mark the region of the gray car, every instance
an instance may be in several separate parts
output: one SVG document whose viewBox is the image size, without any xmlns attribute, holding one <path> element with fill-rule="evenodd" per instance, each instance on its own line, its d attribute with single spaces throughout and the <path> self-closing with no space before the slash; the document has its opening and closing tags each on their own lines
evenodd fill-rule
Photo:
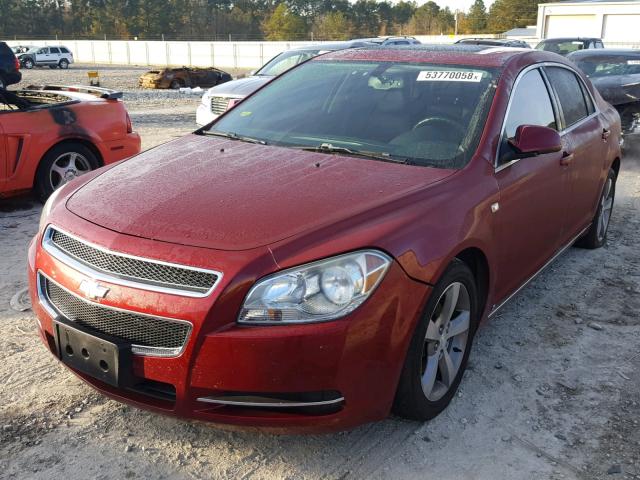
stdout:
<svg viewBox="0 0 640 480">
<path fill-rule="evenodd" d="M 258 70 L 247 77 L 227 82 L 211 88 L 203 95 L 202 100 L 196 111 L 196 124 L 201 125 L 207 125 L 238 102 L 270 81 L 277 76 L 298 64 L 323 53 L 344 49 L 371 46 L 369 42 L 358 40 L 350 41 L 320 44 L 288 50 L 276 56 Z"/>
</svg>

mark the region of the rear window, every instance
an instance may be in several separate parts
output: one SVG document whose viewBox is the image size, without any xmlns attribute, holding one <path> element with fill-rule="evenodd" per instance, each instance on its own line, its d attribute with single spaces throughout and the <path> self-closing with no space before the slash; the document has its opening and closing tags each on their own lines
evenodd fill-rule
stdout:
<svg viewBox="0 0 640 480">
<path fill-rule="evenodd" d="M 387 62 L 312 61 L 294 69 L 274 81 L 222 117 L 211 126 L 212 131 L 249 137 L 271 144 L 294 148 L 316 148 L 325 145 L 389 157 L 389 161 L 403 159 L 413 164 L 445 168 L 462 168 L 475 152 L 494 93 L 497 70 L 470 66 Z"/>
<path fill-rule="evenodd" d="M 13 55 L 13 52 L 9 46 L 4 42 L 0 42 L 0 54 L 4 56 L 5 55 Z"/>
<path fill-rule="evenodd" d="M 576 63 L 584 73 L 590 77 L 600 77 L 624 75 L 633 75 L 640 74 L 640 55 L 600 55 L 591 57 L 578 59 Z"/>
</svg>

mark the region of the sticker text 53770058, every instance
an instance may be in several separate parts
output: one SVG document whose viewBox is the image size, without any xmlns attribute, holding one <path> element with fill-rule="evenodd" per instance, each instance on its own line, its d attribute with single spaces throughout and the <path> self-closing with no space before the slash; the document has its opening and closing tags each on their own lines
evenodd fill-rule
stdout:
<svg viewBox="0 0 640 480">
<path fill-rule="evenodd" d="M 437 70 L 432 70 L 428 71 L 421 71 L 417 77 L 417 81 L 445 81 L 468 82 L 480 82 L 482 79 L 483 73 L 478 71 L 459 71 Z"/>
</svg>

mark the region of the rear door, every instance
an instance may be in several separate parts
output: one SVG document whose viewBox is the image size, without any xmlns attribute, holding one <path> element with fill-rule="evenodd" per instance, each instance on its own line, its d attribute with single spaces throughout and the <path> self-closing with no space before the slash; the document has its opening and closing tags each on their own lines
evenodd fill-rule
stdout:
<svg viewBox="0 0 640 480">
<path fill-rule="evenodd" d="M 49 50 L 50 54 L 49 63 L 56 63 L 56 65 L 61 57 L 61 53 L 59 48 L 55 47 L 51 47 Z"/>
<path fill-rule="evenodd" d="M 555 93 L 561 114 L 561 134 L 568 147 L 563 163 L 570 182 L 570 194 L 567 225 L 569 235 L 574 235 L 587 226 L 594 216 L 597 200 L 600 194 L 599 189 L 604 162 L 607 156 L 609 136 L 600 119 L 591 96 L 583 82 L 571 69 L 561 66 L 546 66 L 545 72 Z"/>
<path fill-rule="evenodd" d="M 496 298 L 503 300 L 540 269 L 559 249 L 565 234 L 565 227 L 569 196 L 567 172 L 561 165 L 562 151 L 514 160 L 508 139 L 514 137 L 519 125 L 539 125 L 556 129 L 558 117 L 550 96 L 551 91 L 539 68 L 532 68 L 521 73 L 512 92 L 504 124 L 497 156 L 495 176 L 500 190 L 500 202 L 492 207 L 496 215 L 496 237 L 499 254 L 499 261 Z"/>
</svg>

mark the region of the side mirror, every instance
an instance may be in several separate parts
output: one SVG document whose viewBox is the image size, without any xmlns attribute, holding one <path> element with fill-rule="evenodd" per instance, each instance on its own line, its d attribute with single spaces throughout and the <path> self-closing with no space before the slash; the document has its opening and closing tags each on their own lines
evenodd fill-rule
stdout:
<svg viewBox="0 0 640 480">
<path fill-rule="evenodd" d="M 509 139 L 509 143 L 515 151 L 513 155 L 516 158 L 524 158 L 548 153 L 557 152 L 562 150 L 562 142 L 559 133 L 555 130 L 548 127 L 532 125 L 520 125 L 516 131 L 515 138 Z"/>
</svg>

